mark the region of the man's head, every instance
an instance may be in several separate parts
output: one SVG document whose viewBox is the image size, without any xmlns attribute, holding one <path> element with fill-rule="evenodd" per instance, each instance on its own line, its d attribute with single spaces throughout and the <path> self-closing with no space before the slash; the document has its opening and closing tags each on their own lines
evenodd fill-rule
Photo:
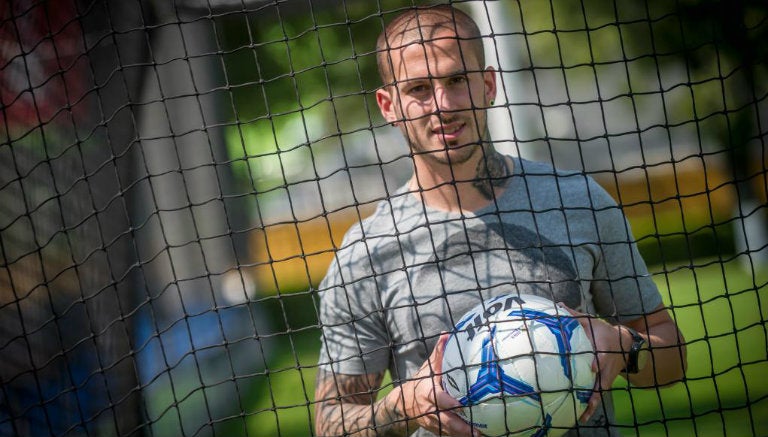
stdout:
<svg viewBox="0 0 768 437">
<path fill-rule="evenodd" d="M 478 158 L 478 149 L 486 133 L 486 109 L 495 95 L 496 89 L 495 71 L 491 68 L 485 69 L 481 36 L 476 24 L 468 15 L 447 5 L 410 9 L 397 17 L 388 24 L 378 41 L 378 63 L 384 86 L 376 92 L 377 102 L 384 118 L 394 125 L 399 126 L 419 160 L 429 160 L 452 165 L 460 164 Z"/>
<path fill-rule="evenodd" d="M 430 7 L 409 9 L 389 22 L 378 38 L 376 46 L 378 71 L 383 85 L 390 85 L 393 81 L 392 68 L 390 52 L 409 44 L 427 41 L 434 38 L 435 34 L 442 30 L 454 33 L 467 42 L 468 52 L 463 56 L 475 56 L 480 66 L 485 66 L 485 58 L 481 34 L 477 25 L 471 17 L 462 11 L 449 5 L 439 5 Z"/>
</svg>

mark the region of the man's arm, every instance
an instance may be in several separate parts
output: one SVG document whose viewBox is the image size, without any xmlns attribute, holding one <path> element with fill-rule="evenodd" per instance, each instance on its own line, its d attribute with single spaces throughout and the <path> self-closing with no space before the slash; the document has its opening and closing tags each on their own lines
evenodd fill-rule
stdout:
<svg viewBox="0 0 768 437">
<path fill-rule="evenodd" d="M 316 379 L 315 404 L 315 427 L 317 436 L 337 436 L 357 433 L 361 436 L 373 436 L 402 435 L 401 431 L 395 428 L 402 427 L 401 419 L 402 415 L 394 409 L 389 410 L 381 403 L 376 401 L 376 395 L 383 379 L 384 373 L 356 375 L 335 374 L 319 368 Z"/>
<path fill-rule="evenodd" d="M 646 345 L 642 353 L 649 355 L 644 360 L 644 367 L 640 369 L 638 373 L 627 375 L 630 383 L 638 387 L 651 388 L 682 381 L 687 368 L 687 355 L 684 338 L 665 306 L 660 306 L 651 313 L 625 324 L 635 330 L 645 339 Z M 624 350 L 628 351 L 627 344 L 631 344 L 631 340 L 626 342 L 627 332 L 622 332 Z"/>
<path fill-rule="evenodd" d="M 439 435 L 481 436 L 479 432 L 471 427 L 453 411 L 462 406 L 443 390 L 440 379 L 442 355 L 448 335 L 443 335 L 429 358 L 415 375 L 402 384 L 394 388 L 383 398 L 377 401 L 376 397 L 383 378 L 383 373 L 360 375 L 343 375 L 319 369 L 316 380 L 315 405 L 315 428 L 317 436 L 404 436 L 422 427 Z"/>
</svg>

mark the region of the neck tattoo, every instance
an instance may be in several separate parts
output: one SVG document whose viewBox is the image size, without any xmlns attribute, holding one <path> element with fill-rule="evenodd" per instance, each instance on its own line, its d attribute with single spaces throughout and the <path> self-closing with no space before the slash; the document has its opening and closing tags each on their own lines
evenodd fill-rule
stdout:
<svg viewBox="0 0 768 437">
<path fill-rule="evenodd" d="M 486 199 L 491 200 L 495 198 L 495 188 L 503 186 L 506 182 L 505 176 L 508 176 L 508 170 L 504 156 L 491 146 L 483 148 L 485 153 L 478 163 L 477 168 L 477 175 L 476 179 L 472 184 Z"/>
</svg>

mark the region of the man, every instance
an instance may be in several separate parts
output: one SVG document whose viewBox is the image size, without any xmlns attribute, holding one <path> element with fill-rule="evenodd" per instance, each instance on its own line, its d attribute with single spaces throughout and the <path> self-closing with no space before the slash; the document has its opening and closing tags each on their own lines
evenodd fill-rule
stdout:
<svg viewBox="0 0 768 437">
<path fill-rule="evenodd" d="M 608 194 L 584 174 L 559 172 L 546 165 L 501 155 L 487 140 L 486 112 L 497 89 L 495 70 L 485 67 L 479 30 L 470 17 L 447 5 L 408 10 L 389 23 L 377 42 L 379 69 L 384 86 L 375 93 L 383 117 L 403 132 L 413 155 L 414 173 L 408 182 L 379 205 L 373 215 L 349 230 L 319 290 L 322 342 L 315 397 L 317 435 L 430 435 L 477 436 L 481 434 L 455 414 L 460 405 L 441 388 L 440 367 L 446 334 L 464 313 L 484 299 L 503 293 L 538 294 L 568 306 L 586 328 L 598 352 L 592 369 L 599 374 L 594 393 L 574 435 L 619 435 L 613 424 L 609 387 L 620 373 L 638 386 L 658 386 L 681 380 L 686 367 L 684 343 L 632 241 L 625 218 Z M 377 399 L 387 369 L 393 380 L 391 391 Z"/>
</svg>

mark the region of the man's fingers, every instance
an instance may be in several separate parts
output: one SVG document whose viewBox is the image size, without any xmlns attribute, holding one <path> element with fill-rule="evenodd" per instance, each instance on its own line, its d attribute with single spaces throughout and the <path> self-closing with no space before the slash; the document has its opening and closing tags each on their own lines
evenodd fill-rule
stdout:
<svg viewBox="0 0 768 437">
<path fill-rule="evenodd" d="M 442 357 L 443 354 L 445 349 L 446 344 L 450 336 L 450 334 L 446 332 L 443 332 L 438 339 L 438 341 L 433 352 L 433 355 L 437 355 L 441 357 Z"/>
<path fill-rule="evenodd" d="M 442 373 L 442 361 L 443 355 L 447 341 L 450 335 L 446 332 L 443 332 L 440 336 L 436 345 L 433 350 L 429 360 L 430 364 L 432 368 L 433 372 L 439 375 Z"/>
<path fill-rule="evenodd" d="M 442 411 L 437 415 L 437 419 L 439 422 L 439 429 L 435 430 L 443 435 L 458 436 L 469 436 L 480 437 L 481 433 L 455 413 L 451 411 Z"/>
<path fill-rule="evenodd" d="M 435 402 L 438 412 L 437 416 L 442 429 L 440 431 L 448 435 L 455 436 L 467 436 L 480 437 L 483 435 L 463 419 L 457 414 L 463 406 L 460 402 L 440 387 L 435 387 Z M 439 344 L 447 340 L 448 335 L 444 334 L 439 342 Z"/>
<path fill-rule="evenodd" d="M 596 354 L 591 364 L 591 369 L 597 376 L 593 392 L 588 401 L 587 407 L 578 420 L 581 423 L 586 423 L 590 418 L 596 412 L 602 401 L 602 396 L 601 391 L 606 387 L 610 387 L 612 382 L 602 376 L 607 372 L 602 372 L 600 366 L 599 354 Z M 585 330 L 589 339 L 595 348 L 595 343 L 594 332 L 590 315 L 579 312 L 567 306 L 559 301 L 557 305 L 569 312 L 580 324 Z"/>
<path fill-rule="evenodd" d="M 442 359 L 446 343 L 450 337 L 450 333 L 444 332 L 440 336 L 429 358 L 416 375 L 418 380 L 414 381 L 413 402 L 414 410 L 419 416 L 418 422 L 422 427 L 440 435 L 481 437 L 480 433 L 455 413 L 463 406 L 442 388 Z"/>
<path fill-rule="evenodd" d="M 602 397 L 601 392 L 596 390 L 593 393 L 588 401 L 587 407 L 580 417 L 579 422 L 583 424 L 587 422 L 592 415 L 594 414 L 601 402 Z"/>
<path fill-rule="evenodd" d="M 605 376 L 607 372 L 599 372 L 594 386 L 592 395 L 590 396 L 586 410 L 584 411 L 579 419 L 579 423 L 586 423 L 595 412 L 602 402 L 602 391 L 610 389 L 613 380 Z"/>
<path fill-rule="evenodd" d="M 461 403 L 446 392 L 442 390 L 436 390 L 436 404 L 439 410 L 444 411 L 451 411 L 463 407 Z"/>
<path fill-rule="evenodd" d="M 590 317 L 589 315 L 578 311 L 573 309 L 569 307 L 563 302 L 558 302 L 557 306 L 569 312 L 573 318 L 575 318 L 589 334 L 592 329 L 589 329 Z"/>
</svg>

